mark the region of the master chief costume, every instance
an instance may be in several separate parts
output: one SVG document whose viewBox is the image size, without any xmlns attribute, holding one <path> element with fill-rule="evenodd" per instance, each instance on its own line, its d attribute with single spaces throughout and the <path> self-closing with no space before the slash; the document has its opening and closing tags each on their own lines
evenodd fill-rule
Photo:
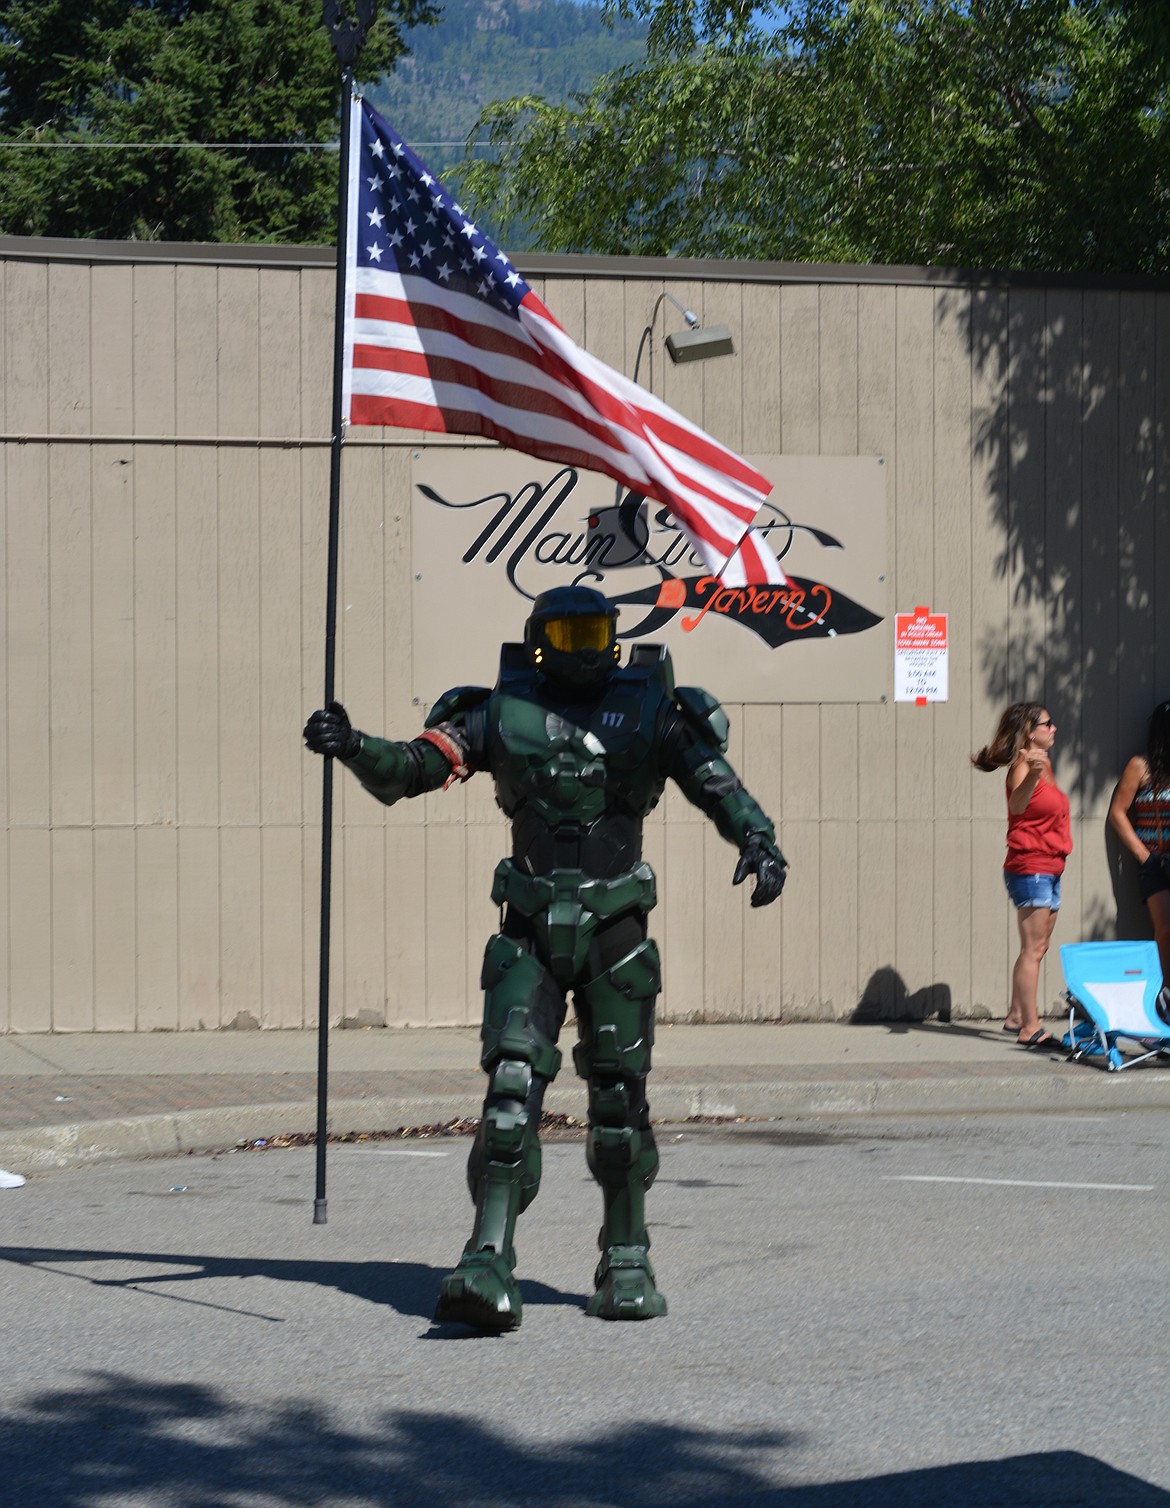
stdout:
<svg viewBox="0 0 1170 1508">
<path fill-rule="evenodd" d="M 588 1087 L 587 1165 L 604 1192 L 599 1262 L 587 1314 L 613 1320 L 641 1320 L 667 1312 L 651 1266 L 644 1205 L 659 1164 L 646 1095 L 661 965 L 645 921 L 656 900 L 655 875 L 642 857 L 642 824 L 671 778 L 740 852 L 732 883 L 754 874 L 753 907 L 776 900 L 787 876 L 772 824 L 724 758 L 729 723 L 719 704 L 702 689 L 675 686 L 669 654 L 663 646 L 638 644 L 621 667 L 614 606 L 592 588 L 560 586 L 537 597 L 521 644 L 504 644 L 496 687 L 456 687 L 433 705 L 423 734 L 408 742 L 389 742 L 356 731 L 339 702 L 311 715 L 304 733 L 310 750 L 340 758 L 374 796 L 388 805 L 487 770 L 512 828 L 512 853 L 495 871 L 492 898 L 502 909 L 501 929 L 488 941 L 483 964 L 482 1067 L 490 1078 L 481 1121 L 469 1158 L 468 1180 L 476 1211 L 473 1231 L 457 1267 L 442 1283 L 435 1319 L 460 1321 L 485 1331 L 509 1331 L 522 1321 L 513 1240 L 517 1217 L 535 1198 L 541 1178 L 540 1120 L 543 1095 L 562 1063 L 557 1041 L 572 991 L 579 1039 L 572 1058 Z"/>
</svg>

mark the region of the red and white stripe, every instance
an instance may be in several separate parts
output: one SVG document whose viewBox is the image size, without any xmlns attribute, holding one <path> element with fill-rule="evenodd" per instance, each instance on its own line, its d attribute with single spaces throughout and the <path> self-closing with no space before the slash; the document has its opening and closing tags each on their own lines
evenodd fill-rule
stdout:
<svg viewBox="0 0 1170 1508">
<path fill-rule="evenodd" d="M 351 265 L 347 329 L 347 417 L 349 422 L 483 436 L 528 454 L 602 473 L 666 507 L 711 572 L 730 586 L 786 580 L 772 549 L 752 522 L 772 483 L 748 463 L 649 393 L 575 344 L 531 290 L 519 306 L 519 318 L 476 297 L 447 289 L 424 277 Z"/>
</svg>

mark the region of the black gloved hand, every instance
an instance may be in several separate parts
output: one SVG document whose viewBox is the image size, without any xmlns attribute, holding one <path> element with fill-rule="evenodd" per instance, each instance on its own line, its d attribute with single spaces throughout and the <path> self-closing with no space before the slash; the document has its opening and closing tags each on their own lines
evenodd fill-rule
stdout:
<svg viewBox="0 0 1170 1508">
<path fill-rule="evenodd" d="M 305 742 L 310 751 L 322 755 L 334 756 L 343 760 L 352 759 L 361 751 L 362 734 L 352 727 L 348 716 L 342 704 L 337 701 L 331 701 L 326 709 L 317 710 L 309 718 L 304 729 Z"/>
<path fill-rule="evenodd" d="M 755 883 L 750 905 L 757 907 L 769 904 L 781 895 L 787 876 L 787 863 L 779 849 L 761 833 L 754 832 L 749 834 L 745 842 L 733 876 L 732 885 L 740 885 L 750 873 L 755 875 Z"/>
</svg>

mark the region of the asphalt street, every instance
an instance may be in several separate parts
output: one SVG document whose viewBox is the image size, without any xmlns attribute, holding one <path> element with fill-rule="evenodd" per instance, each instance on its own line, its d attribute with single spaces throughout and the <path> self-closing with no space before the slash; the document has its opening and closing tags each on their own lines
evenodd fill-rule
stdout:
<svg viewBox="0 0 1170 1508">
<path fill-rule="evenodd" d="M 650 1197 L 654 1258 L 671 1313 L 646 1325 L 607 1324 L 585 1318 L 600 1201 L 576 1135 L 547 1144 L 542 1194 L 522 1220 L 517 1245 L 526 1316 L 518 1333 L 492 1338 L 429 1322 L 436 1291 L 470 1227 L 462 1139 L 337 1147 L 331 1154 L 328 1225 L 312 1225 L 313 1151 L 275 1148 L 91 1166 L 44 1174 L 1 1197 L 5 1363 L 0 1389 L 0 1449 L 6 1502 L 55 1508 L 259 1508 L 289 1504 L 690 1508 L 743 1503 L 799 1508 L 902 1504 L 1162 1508 L 1170 1503 L 1170 1452 L 1165 1399 L 1168 1186 L 1164 1111 L 1136 1109 L 1077 1114 L 796 1117 L 752 1125 L 663 1127 L 661 1175 Z"/>
</svg>

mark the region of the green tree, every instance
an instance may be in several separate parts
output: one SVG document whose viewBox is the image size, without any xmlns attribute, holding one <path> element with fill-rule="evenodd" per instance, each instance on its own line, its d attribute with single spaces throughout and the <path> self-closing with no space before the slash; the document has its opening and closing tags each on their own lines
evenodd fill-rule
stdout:
<svg viewBox="0 0 1170 1508">
<path fill-rule="evenodd" d="M 337 140 L 340 74 L 316 0 L 0 0 L 0 232 L 11 234 L 205 241 L 332 242 L 335 213 L 337 161 L 335 153 L 306 146 Z M 431 0 L 390 0 L 372 29 L 358 67 L 367 80 L 384 75 L 402 52 L 401 29 L 436 18 Z M 289 143 L 213 149 L 198 143 Z M 191 142 L 178 149 L 149 144 Z"/>
<path fill-rule="evenodd" d="M 483 217 L 521 220 L 530 243 L 547 250 L 779 259 L 1151 272 L 1170 270 L 1170 142 L 1168 28 L 1144 1 L 1006 0 L 798 0 L 760 15 L 747 0 L 615 0 L 619 9 L 651 23 L 647 65 L 608 75 L 566 107 L 526 95 L 486 111 L 479 128 L 496 155 L 466 168 L 465 190 Z"/>
</svg>

